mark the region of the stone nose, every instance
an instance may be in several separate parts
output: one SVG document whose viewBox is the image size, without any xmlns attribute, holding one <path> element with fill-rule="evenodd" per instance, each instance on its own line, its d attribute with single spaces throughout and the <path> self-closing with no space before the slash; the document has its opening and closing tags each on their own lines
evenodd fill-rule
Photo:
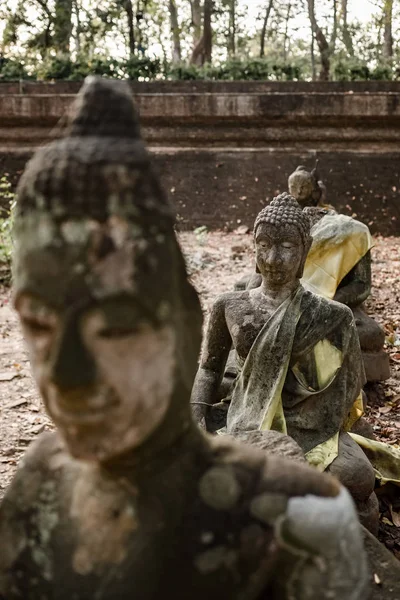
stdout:
<svg viewBox="0 0 400 600">
<path fill-rule="evenodd" d="M 96 376 L 96 365 L 93 358 L 84 344 L 82 338 L 79 328 L 79 315 L 72 315 L 66 322 L 52 360 L 50 373 L 52 381 L 59 389 L 68 390 L 80 387 L 89 386 L 95 382 Z"/>
<path fill-rule="evenodd" d="M 266 263 L 271 266 L 278 265 L 282 262 L 281 259 L 281 254 L 278 247 L 275 245 L 271 247 L 270 247 L 266 253 L 265 256 Z"/>
</svg>

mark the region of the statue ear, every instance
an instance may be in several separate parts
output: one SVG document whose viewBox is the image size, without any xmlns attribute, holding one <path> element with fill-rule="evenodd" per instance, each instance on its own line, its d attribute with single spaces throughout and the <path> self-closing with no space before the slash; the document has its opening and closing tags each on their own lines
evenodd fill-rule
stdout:
<svg viewBox="0 0 400 600">
<path fill-rule="evenodd" d="M 311 235 L 307 241 L 306 241 L 303 258 L 299 266 L 298 272 L 297 274 L 297 278 L 300 279 L 302 278 L 305 264 L 307 257 L 313 241 Z"/>
</svg>

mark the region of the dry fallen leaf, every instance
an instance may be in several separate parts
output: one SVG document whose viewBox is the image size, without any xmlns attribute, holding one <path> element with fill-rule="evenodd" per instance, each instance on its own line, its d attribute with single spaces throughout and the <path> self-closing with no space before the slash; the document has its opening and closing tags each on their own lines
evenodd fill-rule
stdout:
<svg viewBox="0 0 400 600">
<path fill-rule="evenodd" d="M 19 376 L 19 374 L 11 371 L 3 371 L 5 372 L 0 372 L 0 381 L 10 381 L 15 378 Z"/>
<path fill-rule="evenodd" d="M 393 509 L 393 508 L 390 504 L 390 510 L 391 516 L 393 523 L 396 527 L 400 527 L 400 513 Z"/>
<path fill-rule="evenodd" d="M 374 576 L 374 580 L 376 584 L 377 585 L 381 585 L 381 580 L 379 576 L 375 572 Z"/>
<path fill-rule="evenodd" d="M 15 401 L 4 406 L 4 408 L 9 409 L 15 408 L 19 406 L 21 406 L 27 403 L 27 400 L 25 399 L 21 399 L 16 401 Z"/>
</svg>

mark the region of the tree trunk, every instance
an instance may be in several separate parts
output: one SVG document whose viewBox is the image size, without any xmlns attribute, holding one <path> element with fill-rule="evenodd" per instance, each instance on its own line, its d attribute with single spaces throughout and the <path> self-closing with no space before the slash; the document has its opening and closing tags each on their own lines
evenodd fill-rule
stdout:
<svg viewBox="0 0 400 600">
<path fill-rule="evenodd" d="M 384 0 L 383 16 L 384 22 L 384 35 L 383 54 L 385 59 L 390 60 L 393 58 L 393 37 L 392 26 L 393 4 L 393 0 Z"/>
<path fill-rule="evenodd" d="M 229 26 L 228 49 L 228 57 L 234 57 L 236 53 L 236 0 L 229 0 Z"/>
<path fill-rule="evenodd" d="M 323 32 L 318 25 L 315 15 L 315 11 L 314 0 L 307 0 L 308 6 L 309 16 L 312 28 L 313 35 L 317 43 L 320 54 L 321 62 L 321 68 L 319 78 L 322 81 L 328 81 L 330 77 L 330 50 L 329 45 L 325 36 Z"/>
<path fill-rule="evenodd" d="M 263 58 L 265 55 L 265 42 L 267 27 L 269 19 L 273 6 L 273 0 L 269 0 L 267 5 L 262 27 L 260 39 L 260 58 Z"/>
<path fill-rule="evenodd" d="M 136 5 L 136 47 L 138 51 L 143 57 L 145 54 L 145 50 L 143 46 L 143 28 L 142 23 L 144 23 L 145 14 L 147 13 L 149 0 L 137 0 Z"/>
<path fill-rule="evenodd" d="M 288 3 L 285 25 L 284 41 L 283 50 L 283 61 L 286 62 L 287 57 L 287 53 L 288 33 L 288 29 L 290 17 L 291 10 L 292 6 L 291 2 Z"/>
<path fill-rule="evenodd" d="M 76 51 L 79 56 L 81 49 L 81 38 L 80 40 L 81 30 L 80 13 L 79 0 L 73 0 L 73 10 L 75 14 L 76 24 L 75 40 L 76 50 Z"/>
<path fill-rule="evenodd" d="M 178 15 L 175 0 L 169 0 L 170 23 L 171 27 L 172 41 L 172 60 L 173 64 L 181 63 L 182 58 L 181 52 L 180 29 L 178 19 Z"/>
<path fill-rule="evenodd" d="M 70 50 L 70 40 L 72 32 L 72 0 L 56 0 L 55 7 L 54 28 L 53 45 L 59 55 L 69 56 Z"/>
<path fill-rule="evenodd" d="M 190 63 L 201 66 L 208 62 L 210 63 L 212 59 L 212 28 L 211 21 L 213 5 L 213 0 L 204 0 L 203 25 L 203 32 L 200 39 L 194 48 L 191 58 Z"/>
<path fill-rule="evenodd" d="M 337 6 L 337 0 L 333 0 L 333 22 L 332 33 L 330 43 L 331 49 L 331 53 L 334 53 L 335 51 L 337 36 L 338 23 Z"/>
<path fill-rule="evenodd" d="M 201 39 L 201 25 L 202 15 L 201 4 L 200 0 L 191 0 L 190 5 L 191 3 L 191 15 L 193 31 L 193 47 L 194 49 Z"/>
<path fill-rule="evenodd" d="M 134 17 L 134 13 L 133 9 L 132 0 L 123 0 L 123 7 L 126 13 L 128 30 L 128 46 L 129 58 L 132 59 L 135 55 L 136 45 L 135 34 Z"/>
<path fill-rule="evenodd" d="M 343 38 L 343 42 L 349 55 L 352 57 L 354 56 L 354 49 L 351 35 L 348 28 L 348 23 L 347 19 L 348 15 L 348 0 L 341 0 L 341 14 L 342 24 Z"/>
<path fill-rule="evenodd" d="M 203 26 L 204 48 L 204 63 L 211 63 L 212 57 L 212 26 L 211 21 L 213 5 L 213 0 L 204 0 L 204 9 Z"/>
<path fill-rule="evenodd" d="M 316 81 L 316 74 L 315 53 L 315 41 L 314 34 L 312 28 L 311 29 L 311 49 L 310 47 L 311 53 L 311 61 L 312 77 L 312 81 Z"/>
</svg>

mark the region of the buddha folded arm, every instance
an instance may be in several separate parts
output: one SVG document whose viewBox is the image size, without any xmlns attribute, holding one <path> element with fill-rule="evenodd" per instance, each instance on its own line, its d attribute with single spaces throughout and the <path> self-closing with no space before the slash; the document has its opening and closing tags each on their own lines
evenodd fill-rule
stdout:
<svg viewBox="0 0 400 600">
<path fill-rule="evenodd" d="M 333 299 L 351 307 L 356 307 L 366 300 L 369 296 L 371 292 L 371 254 L 369 250 L 348 274 L 343 279 L 340 283 Z"/>
<path fill-rule="evenodd" d="M 222 379 L 232 343 L 230 332 L 226 321 L 224 296 L 220 296 L 214 304 L 211 311 L 208 324 L 207 332 L 204 343 L 199 367 L 194 384 L 191 397 L 192 413 L 196 421 L 203 427 L 205 427 L 205 415 L 207 414 L 209 407 L 217 402 L 217 395 Z"/>
</svg>

